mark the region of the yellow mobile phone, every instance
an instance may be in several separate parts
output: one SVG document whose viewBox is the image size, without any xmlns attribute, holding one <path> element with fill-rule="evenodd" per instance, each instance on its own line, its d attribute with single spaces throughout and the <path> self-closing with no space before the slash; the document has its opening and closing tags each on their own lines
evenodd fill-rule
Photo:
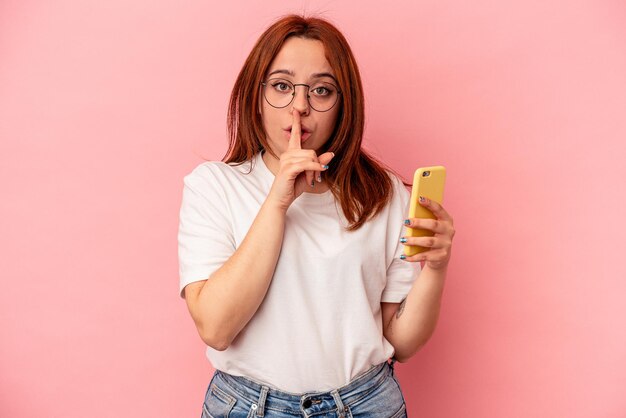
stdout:
<svg viewBox="0 0 626 418">
<path fill-rule="evenodd" d="M 410 201 L 409 218 L 425 218 L 436 219 L 436 216 L 429 210 L 418 203 L 419 196 L 423 196 L 442 205 L 445 180 L 446 174 L 446 170 L 444 166 L 431 166 L 419 168 L 415 171 Z M 428 230 L 416 229 L 405 227 L 406 232 L 405 237 L 416 237 L 433 236 L 435 232 Z M 429 247 L 406 245 L 404 249 L 404 255 L 411 256 L 429 250 Z"/>
</svg>

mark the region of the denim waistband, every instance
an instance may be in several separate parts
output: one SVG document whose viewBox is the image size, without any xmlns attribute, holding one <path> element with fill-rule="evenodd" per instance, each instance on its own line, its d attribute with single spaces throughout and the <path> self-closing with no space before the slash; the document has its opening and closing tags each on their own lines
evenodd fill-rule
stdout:
<svg viewBox="0 0 626 418">
<path fill-rule="evenodd" d="M 346 385 L 332 390 L 315 392 L 295 393 L 280 390 L 270 385 L 260 382 L 248 377 L 232 375 L 217 369 L 215 372 L 233 392 L 252 403 L 257 403 L 259 408 L 259 416 L 263 416 L 263 412 L 265 403 L 270 403 L 285 410 L 293 410 L 292 407 L 306 408 L 313 403 L 325 404 L 332 401 L 342 413 L 344 405 L 349 405 L 361 399 L 380 385 L 388 375 L 393 375 L 393 358 L 391 364 L 386 361 L 371 368 L 353 379 Z"/>
</svg>

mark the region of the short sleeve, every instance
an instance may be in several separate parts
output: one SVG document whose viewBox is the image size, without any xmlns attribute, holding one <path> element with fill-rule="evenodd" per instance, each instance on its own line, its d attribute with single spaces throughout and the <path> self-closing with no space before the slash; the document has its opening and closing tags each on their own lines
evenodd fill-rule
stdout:
<svg viewBox="0 0 626 418">
<path fill-rule="evenodd" d="M 183 297 L 184 288 L 187 284 L 197 281 L 209 279 L 210 275 L 222 266 L 235 251 L 235 243 L 231 219 L 225 193 L 220 187 L 209 167 L 201 165 L 184 177 L 182 199 L 179 216 L 178 245 L 179 271 L 180 280 L 179 295 Z"/>
<path fill-rule="evenodd" d="M 400 239 L 404 234 L 406 228 L 403 224 L 403 220 L 408 216 L 410 201 L 410 194 L 402 182 L 393 174 L 394 190 L 394 196 L 390 205 L 387 233 L 387 254 L 392 256 L 391 260 L 387 263 L 387 281 L 381 297 L 381 302 L 386 302 L 397 303 L 402 301 L 408 294 L 414 282 L 421 272 L 421 266 L 419 262 L 410 262 L 399 259 L 400 255 L 404 253 L 404 245 L 400 243 Z"/>
</svg>

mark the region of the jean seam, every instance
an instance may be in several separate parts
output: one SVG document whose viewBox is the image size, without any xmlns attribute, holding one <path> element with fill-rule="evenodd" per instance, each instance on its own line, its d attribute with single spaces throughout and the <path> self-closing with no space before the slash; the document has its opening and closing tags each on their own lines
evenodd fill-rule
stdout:
<svg viewBox="0 0 626 418">
<path fill-rule="evenodd" d="M 348 406 L 353 405 L 367 396 L 373 391 L 380 387 L 384 382 L 390 375 L 386 373 L 384 373 L 374 385 L 373 387 L 366 391 L 361 393 L 359 397 L 353 400 L 348 404 L 345 405 Z"/>
<path fill-rule="evenodd" d="M 401 417 L 405 412 L 406 414 L 406 404 L 404 401 L 401 407 L 391 418 L 397 418 Z"/>
<path fill-rule="evenodd" d="M 242 393 L 238 390 L 229 384 L 229 383 L 226 379 L 222 378 L 222 382 L 231 390 L 238 396 L 249 402 L 253 403 L 253 404 L 257 402 L 257 400 L 251 400 L 248 396 L 247 394 Z"/>
<path fill-rule="evenodd" d="M 205 403 L 203 403 L 202 409 L 203 407 L 203 412 L 202 417 L 206 416 L 205 415 L 209 418 L 214 418 L 213 415 L 211 415 L 207 408 Z"/>
<path fill-rule="evenodd" d="M 245 400 L 253 404 L 257 404 L 258 400 L 259 399 L 251 400 L 248 396 L 248 395 L 242 393 L 232 386 L 230 385 L 226 379 L 222 379 L 223 383 L 231 390 L 234 392 L 239 396 Z M 272 407 L 268 407 L 266 403 L 264 410 L 271 410 L 280 412 L 291 413 L 296 413 L 301 412 L 296 410 L 280 408 Z"/>
<path fill-rule="evenodd" d="M 214 384 L 212 384 L 210 388 L 211 392 L 212 392 L 219 398 L 223 401 L 229 404 L 233 404 L 237 399 L 233 396 L 229 394 Z"/>
</svg>

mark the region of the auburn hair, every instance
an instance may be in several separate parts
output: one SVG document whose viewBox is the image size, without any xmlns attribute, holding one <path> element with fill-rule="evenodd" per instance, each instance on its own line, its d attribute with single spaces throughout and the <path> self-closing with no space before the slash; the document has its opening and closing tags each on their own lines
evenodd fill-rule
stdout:
<svg viewBox="0 0 626 418">
<path fill-rule="evenodd" d="M 348 231 L 359 229 L 367 220 L 376 216 L 393 197 L 393 185 L 389 172 L 399 177 L 405 186 L 411 186 L 393 170 L 361 148 L 364 126 L 364 97 L 361 79 L 357 64 L 347 40 L 333 24 L 319 17 L 307 17 L 291 14 L 278 19 L 260 36 L 246 60 L 236 80 L 231 94 L 227 117 L 229 147 L 222 161 L 238 165 L 252 159 L 258 152 L 265 150 L 278 159 L 268 144 L 259 109 L 260 86 L 271 63 L 289 37 L 296 37 L 321 41 L 324 46 L 326 58 L 335 74 L 342 96 L 336 105 L 340 106 L 335 127 L 332 134 L 320 150 L 319 154 L 330 151 L 336 155 L 323 174 L 331 192 L 340 203 L 345 217 L 349 221 Z"/>
</svg>

